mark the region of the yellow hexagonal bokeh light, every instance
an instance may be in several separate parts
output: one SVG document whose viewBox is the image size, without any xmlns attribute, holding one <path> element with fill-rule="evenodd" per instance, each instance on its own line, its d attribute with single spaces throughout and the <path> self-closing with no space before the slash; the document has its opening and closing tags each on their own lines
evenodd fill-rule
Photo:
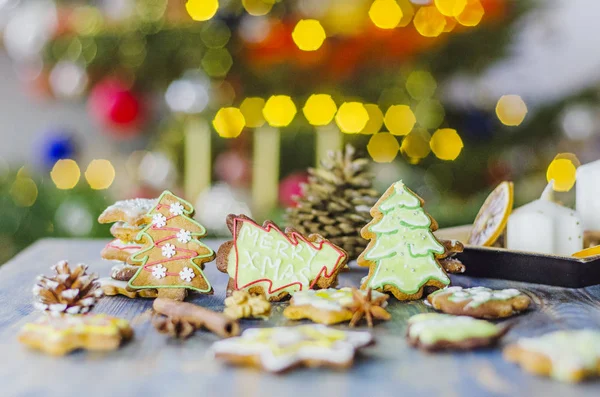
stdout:
<svg viewBox="0 0 600 397">
<path fill-rule="evenodd" d="M 455 129 L 447 128 L 442 129 L 438 129 L 433 135 L 430 141 L 430 147 L 435 156 L 440 159 L 451 161 L 456 159 L 460 154 L 464 145 L 461 138 Z"/>
<path fill-rule="evenodd" d="M 408 105 L 394 105 L 389 107 L 385 114 L 384 121 L 385 125 L 392 135 L 406 135 L 410 133 L 416 122 L 416 117 Z"/>
<path fill-rule="evenodd" d="M 360 132 L 362 134 L 366 134 L 370 135 L 375 134 L 380 131 L 383 124 L 383 114 L 381 110 L 377 104 L 365 104 L 364 106 L 369 116 L 369 120 L 365 126 Z"/>
<path fill-rule="evenodd" d="M 395 0 L 375 0 L 372 4 L 369 10 L 369 16 L 372 22 L 378 27 L 382 29 L 393 29 L 398 26 L 403 16 L 403 12 L 401 8 Z"/>
<path fill-rule="evenodd" d="M 425 130 L 415 130 L 403 138 L 400 150 L 407 156 L 411 163 L 416 163 L 428 156 L 431 150 L 430 143 L 431 135 Z"/>
<path fill-rule="evenodd" d="M 245 119 L 240 109 L 233 107 L 225 107 L 227 108 L 222 108 L 217 112 L 213 121 L 213 126 L 219 135 L 224 138 L 234 138 L 240 135 L 246 124 Z"/>
<path fill-rule="evenodd" d="M 446 23 L 446 18 L 438 10 L 435 6 L 424 6 L 419 9 L 414 16 L 413 23 L 416 29 L 422 36 L 429 37 L 436 37 L 443 33 Z"/>
<path fill-rule="evenodd" d="M 408 0 L 396 0 L 401 9 L 402 13 L 402 17 L 396 27 L 404 27 L 409 25 L 413 18 L 415 13 L 413 4 Z"/>
<path fill-rule="evenodd" d="M 219 7 L 219 3 L 218 0 L 188 0 L 186 3 L 186 9 L 191 18 L 197 21 L 205 21 L 211 19 L 216 13 Z"/>
<path fill-rule="evenodd" d="M 274 95 L 268 99 L 263 109 L 263 116 L 270 125 L 274 127 L 285 127 L 291 123 L 297 112 L 296 106 L 295 105 L 290 97 L 286 95 Z"/>
<path fill-rule="evenodd" d="M 256 16 L 260 16 L 268 14 L 272 8 L 275 0 L 242 0 L 242 4 L 245 10 L 251 15 Z"/>
<path fill-rule="evenodd" d="M 456 16 L 463 12 L 467 4 L 467 0 L 435 0 L 435 5 L 441 14 L 445 16 L 451 17 Z"/>
<path fill-rule="evenodd" d="M 307 100 L 303 109 L 303 113 L 304 115 L 311 125 L 322 126 L 329 124 L 333 119 L 337 110 L 337 107 L 331 96 L 327 94 L 313 94 Z"/>
<path fill-rule="evenodd" d="M 54 165 L 50 173 L 51 178 L 53 182 L 57 188 L 62 190 L 66 190 L 74 188 L 77 184 L 80 178 L 81 173 L 79 167 L 75 161 L 71 159 L 63 159 L 57 161 Z"/>
<path fill-rule="evenodd" d="M 292 33 L 293 42 L 298 46 L 298 48 L 304 51 L 314 51 L 319 49 L 322 45 L 327 36 L 323 27 L 319 21 L 314 19 L 306 19 L 298 21 Z"/>
<path fill-rule="evenodd" d="M 468 0 L 467 4 L 462 12 L 456 16 L 456 19 L 461 25 L 470 27 L 478 25 L 482 19 L 485 11 L 479 0 Z"/>
<path fill-rule="evenodd" d="M 13 200 L 14 204 L 20 207 L 30 207 L 36 202 L 38 195 L 38 189 L 36 184 L 31 178 L 27 177 L 21 177 L 17 176 L 10 189 L 9 194 Z"/>
<path fill-rule="evenodd" d="M 450 17 L 446 17 L 446 24 L 443 31 L 446 33 L 453 31 L 457 24 L 457 22 L 455 18 Z"/>
<path fill-rule="evenodd" d="M 503 95 L 498 101 L 496 107 L 496 113 L 499 120 L 504 124 L 508 126 L 517 126 L 521 124 L 527 113 L 527 106 L 519 95 Z"/>
<path fill-rule="evenodd" d="M 384 163 L 388 163 L 394 160 L 398 153 L 400 146 L 396 138 L 388 132 L 381 132 L 375 134 L 371 137 L 367 146 L 367 150 L 369 154 L 375 162 Z"/>
<path fill-rule="evenodd" d="M 554 179 L 554 190 L 560 192 L 567 192 L 572 188 L 576 180 L 576 167 L 571 160 L 564 158 L 555 158 L 550 164 L 547 170 L 546 176 L 548 182 Z"/>
<path fill-rule="evenodd" d="M 260 127 L 265 124 L 265 120 L 263 114 L 263 110 L 265 103 L 265 99 L 258 97 L 248 97 L 243 100 L 240 106 L 240 110 L 245 120 L 246 126 L 252 128 L 256 128 Z"/>
<path fill-rule="evenodd" d="M 335 118 L 336 123 L 342 132 L 352 134 L 357 133 L 364 129 L 369 119 L 369 115 L 364 105 L 359 102 L 345 102 L 340 106 Z"/>
<path fill-rule="evenodd" d="M 99 190 L 108 189 L 112 184 L 115 178 L 115 170 L 111 162 L 105 159 L 94 159 L 89 164 L 84 174 L 87 182 L 93 190 Z"/>
</svg>

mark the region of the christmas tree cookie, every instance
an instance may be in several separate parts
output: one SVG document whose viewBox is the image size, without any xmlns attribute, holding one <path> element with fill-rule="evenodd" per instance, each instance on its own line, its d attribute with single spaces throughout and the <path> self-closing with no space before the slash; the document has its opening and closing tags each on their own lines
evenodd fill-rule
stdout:
<svg viewBox="0 0 600 397">
<path fill-rule="evenodd" d="M 204 227 L 192 219 L 194 210 L 191 204 L 175 196 L 170 191 L 165 191 L 159 198 L 157 204 L 147 213 L 153 220 L 140 233 L 145 239 L 143 248 L 131 257 L 131 262 L 140 264 L 140 268 L 128 284 L 129 288 L 135 290 L 157 288 L 159 297 L 184 300 L 187 289 L 203 293 L 210 294 L 214 291 L 202 271 L 203 264 L 214 259 L 215 255 L 211 249 L 199 240 L 207 234 Z"/>
<path fill-rule="evenodd" d="M 233 240 L 225 243 L 219 248 L 217 256 L 217 266 L 220 271 L 228 273 L 230 278 L 227 290 L 228 295 L 235 290 L 244 290 L 265 295 L 270 301 L 278 301 L 297 291 L 315 288 L 326 288 L 336 283 L 338 272 L 344 267 L 348 257 L 347 253 L 321 236 L 315 234 L 305 237 L 293 229 L 280 230 L 274 223 L 267 221 L 261 226 L 245 215 L 228 215 L 227 224 L 233 236 Z"/>
<path fill-rule="evenodd" d="M 404 185 L 402 180 L 393 184 L 376 203 L 371 210 L 373 220 L 362 229 L 361 235 L 370 241 L 366 249 L 358 258 L 358 265 L 370 267 L 368 275 L 363 281 L 361 289 L 371 288 L 383 292 L 390 292 L 399 300 L 413 300 L 421 298 L 424 286 L 442 288 L 449 285 L 450 281 L 446 273 L 436 258 L 445 252 L 444 246 L 436 239 L 432 232 L 437 229 L 437 224 L 423 209 L 423 200 Z"/>
</svg>

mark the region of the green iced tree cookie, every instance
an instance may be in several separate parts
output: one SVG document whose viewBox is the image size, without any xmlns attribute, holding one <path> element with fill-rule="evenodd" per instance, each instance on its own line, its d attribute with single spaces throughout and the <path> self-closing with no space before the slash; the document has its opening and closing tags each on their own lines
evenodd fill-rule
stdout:
<svg viewBox="0 0 600 397">
<path fill-rule="evenodd" d="M 425 286 L 443 288 L 449 284 L 450 280 L 435 257 L 444 253 L 444 248 L 432 233 L 438 226 L 422 208 L 423 200 L 404 185 L 401 180 L 389 187 L 371 210 L 373 220 L 362 229 L 361 235 L 371 242 L 357 260 L 360 266 L 370 266 L 369 275 L 363 280 L 362 289 L 370 288 L 381 291 L 389 291 L 399 300 L 411 300 L 421 298 Z"/>
</svg>

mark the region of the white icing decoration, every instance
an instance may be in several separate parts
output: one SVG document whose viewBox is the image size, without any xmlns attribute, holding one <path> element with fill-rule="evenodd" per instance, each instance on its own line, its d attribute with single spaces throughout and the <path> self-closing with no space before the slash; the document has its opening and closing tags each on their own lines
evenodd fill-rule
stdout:
<svg viewBox="0 0 600 397">
<path fill-rule="evenodd" d="M 38 285 L 36 283 L 32 289 L 32 291 L 33 295 L 38 296 L 42 288 Z"/>
<path fill-rule="evenodd" d="M 34 302 L 33 306 L 34 306 L 35 309 L 42 311 L 46 311 L 48 309 L 48 305 L 40 302 Z"/>
<path fill-rule="evenodd" d="M 148 212 L 157 204 L 157 199 L 148 199 L 136 198 L 134 199 L 124 200 L 118 201 L 106 209 L 101 216 L 105 214 L 104 213 L 113 211 L 118 210 L 124 213 L 127 217 L 134 218 L 145 215 Z"/>
<path fill-rule="evenodd" d="M 152 222 L 153 225 L 159 228 L 166 226 L 166 222 L 167 220 L 165 216 L 159 213 L 155 214 L 154 214 Z"/>
<path fill-rule="evenodd" d="M 152 274 L 154 278 L 159 279 L 164 278 L 166 275 L 166 270 L 167 270 L 162 264 L 158 264 L 152 267 Z"/>
<path fill-rule="evenodd" d="M 184 229 L 181 229 L 177 234 L 177 240 L 181 243 L 188 243 L 190 240 L 191 242 L 191 232 Z"/>
<path fill-rule="evenodd" d="M 167 258 L 172 258 L 176 253 L 176 247 L 172 244 L 168 243 L 161 247 L 162 255 Z"/>
<path fill-rule="evenodd" d="M 352 289 L 348 287 L 345 287 L 340 289 L 331 288 L 318 290 L 308 290 L 298 291 L 293 294 L 293 302 L 292 306 L 311 306 L 319 309 L 331 311 L 340 311 L 353 303 Z M 374 290 L 372 292 L 372 298 L 375 299 L 386 294 L 384 294 Z M 361 290 L 359 292 L 365 296 L 367 291 Z M 386 306 L 387 302 L 383 303 L 382 307 Z"/>
<path fill-rule="evenodd" d="M 172 215 L 177 216 L 182 215 L 184 212 L 184 208 L 182 204 L 178 202 L 176 202 L 171 204 L 169 210 Z"/>
<path fill-rule="evenodd" d="M 456 286 L 454 287 L 447 288 L 434 293 L 434 296 L 450 295 L 447 299 L 454 302 L 462 302 L 466 300 L 472 300 L 464 308 L 472 308 L 477 307 L 485 302 L 501 300 L 508 300 L 523 294 L 519 290 L 513 289 L 494 290 L 484 287 L 475 287 L 462 289 L 464 288 Z"/>
<path fill-rule="evenodd" d="M 69 307 L 66 311 L 66 313 L 71 314 L 78 314 L 80 311 L 80 307 L 78 306 L 71 306 L 73 307 Z"/>
<path fill-rule="evenodd" d="M 191 282 L 192 280 L 195 276 L 194 270 L 188 267 L 184 267 L 179 273 L 180 279 L 187 282 Z"/>
<path fill-rule="evenodd" d="M 372 342 L 372 335 L 367 332 L 357 332 L 336 330 L 319 324 L 312 324 L 293 327 L 255 328 L 244 331 L 241 336 L 222 340 L 215 342 L 210 349 L 216 354 L 232 354 L 238 356 L 251 356 L 258 355 L 262 365 L 268 371 L 276 372 L 284 370 L 306 360 L 315 360 L 335 364 L 342 364 L 347 363 L 353 359 L 356 349 L 367 345 Z"/>
</svg>

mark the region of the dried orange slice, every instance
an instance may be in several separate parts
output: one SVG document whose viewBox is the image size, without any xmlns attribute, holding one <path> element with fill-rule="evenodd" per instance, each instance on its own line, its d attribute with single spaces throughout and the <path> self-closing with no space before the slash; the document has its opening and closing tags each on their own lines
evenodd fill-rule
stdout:
<svg viewBox="0 0 600 397">
<path fill-rule="evenodd" d="M 505 228 L 513 207 L 513 182 L 504 181 L 497 186 L 488 196 L 479 211 L 476 217 L 470 234 L 468 240 L 468 244 L 480 246 L 492 246 L 503 232 Z"/>
<path fill-rule="evenodd" d="M 582 250 L 572 254 L 572 257 L 579 258 L 585 258 L 600 255 L 600 246 L 594 246 Z"/>
</svg>

